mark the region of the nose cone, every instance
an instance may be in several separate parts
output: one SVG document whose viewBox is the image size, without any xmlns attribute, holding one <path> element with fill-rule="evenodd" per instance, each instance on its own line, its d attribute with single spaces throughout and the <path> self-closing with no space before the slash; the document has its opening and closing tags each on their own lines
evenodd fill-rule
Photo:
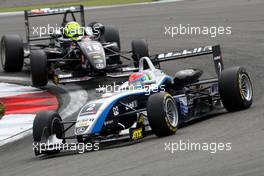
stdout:
<svg viewBox="0 0 264 176">
<path fill-rule="evenodd" d="M 102 70 L 106 68 L 106 64 L 105 57 L 104 53 L 98 52 L 94 53 L 90 53 L 88 57 L 90 58 L 90 62 L 91 62 L 94 68 L 94 69 L 98 70 Z"/>
<path fill-rule="evenodd" d="M 105 69 L 106 66 L 104 64 L 98 63 L 99 64 L 95 64 L 95 68 L 98 70 L 102 70 Z"/>
</svg>

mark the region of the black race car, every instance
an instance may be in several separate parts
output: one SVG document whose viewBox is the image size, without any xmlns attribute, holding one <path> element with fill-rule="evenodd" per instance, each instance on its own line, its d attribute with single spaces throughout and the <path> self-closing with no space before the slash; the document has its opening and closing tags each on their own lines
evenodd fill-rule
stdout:
<svg viewBox="0 0 264 176">
<path fill-rule="evenodd" d="M 45 86 L 48 82 L 48 78 L 53 79 L 54 84 L 88 80 L 96 76 L 104 76 L 117 77 L 128 76 L 129 74 L 137 69 L 139 58 L 145 56 L 149 56 L 147 44 L 145 40 L 136 40 L 132 41 L 132 51 L 121 51 L 120 39 L 118 30 L 111 26 L 105 26 L 101 23 L 93 22 L 86 26 L 85 22 L 83 6 L 75 6 L 73 7 L 36 9 L 24 12 L 26 31 L 26 41 L 24 44 L 21 36 L 17 35 L 6 35 L 2 37 L 1 44 L 1 61 L 4 71 L 9 72 L 18 72 L 22 70 L 23 65 L 27 65 L 31 72 L 32 84 L 37 87 Z M 67 38 L 62 30 L 56 30 L 50 34 L 46 35 L 31 35 L 29 19 L 38 17 L 54 15 L 63 15 L 61 29 L 63 29 L 68 22 L 71 21 L 77 22 L 76 12 L 80 14 L 79 20 L 84 33 L 75 40 Z M 123 64 L 120 58 L 132 61 L 131 63 Z M 33 33 L 37 33 L 34 29 Z M 132 57 L 127 57 L 128 54 Z"/>
</svg>

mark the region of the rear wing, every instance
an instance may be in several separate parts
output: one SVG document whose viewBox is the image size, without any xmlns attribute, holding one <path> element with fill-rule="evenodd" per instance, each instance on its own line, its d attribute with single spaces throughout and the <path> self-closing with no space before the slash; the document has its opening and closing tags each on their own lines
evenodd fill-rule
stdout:
<svg viewBox="0 0 264 176">
<path fill-rule="evenodd" d="M 222 55 L 220 45 L 217 45 L 213 46 L 207 46 L 201 47 L 185 50 L 173 52 L 164 53 L 155 55 L 151 57 L 153 63 L 159 63 L 173 60 L 184 59 L 199 56 L 208 55 L 212 54 L 216 73 L 218 76 L 219 77 L 221 72 L 224 68 Z"/>
<path fill-rule="evenodd" d="M 30 24 L 29 19 L 33 17 L 37 17 L 55 15 L 59 15 L 64 14 L 63 22 L 64 21 L 65 21 L 68 13 L 69 14 L 73 17 L 72 18 L 76 20 L 74 14 L 76 13 L 80 13 L 80 17 L 81 23 L 82 26 L 86 26 L 85 25 L 84 8 L 83 5 L 79 5 L 81 6 L 60 7 L 56 8 L 46 8 L 27 10 L 24 11 L 25 24 L 26 30 L 26 39 L 28 44 L 31 41 L 45 40 L 50 39 L 50 36 L 37 37 L 35 36 L 30 35 Z"/>
</svg>

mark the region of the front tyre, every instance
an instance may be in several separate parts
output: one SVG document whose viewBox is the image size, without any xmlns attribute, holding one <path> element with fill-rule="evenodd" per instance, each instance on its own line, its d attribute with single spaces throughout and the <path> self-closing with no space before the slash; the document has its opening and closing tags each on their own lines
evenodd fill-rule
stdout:
<svg viewBox="0 0 264 176">
<path fill-rule="evenodd" d="M 42 50 L 31 50 L 30 57 L 31 73 L 32 85 L 35 87 L 39 87 L 46 86 L 48 82 L 48 76 L 47 61 L 47 57 L 46 53 Z"/>
<path fill-rule="evenodd" d="M 134 66 L 137 67 L 139 66 L 139 62 L 140 58 L 145 57 L 149 57 L 149 52 L 148 45 L 146 41 L 142 39 L 137 39 L 139 40 L 133 40 L 131 44 L 132 50 L 132 58 L 134 62 Z"/>
<path fill-rule="evenodd" d="M 252 104 L 253 100 L 253 89 L 252 85 L 251 80 L 245 68 L 241 67 L 231 67 L 233 68 L 228 68 L 223 70 L 220 76 L 219 81 L 219 91 L 222 102 L 225 108 L 229 111 L 236 111 L 245 109 L 249 108 Z"/>
<path fill-rule="evenodd" d="M 149 98 L 147 104 L 147 114 L 150 126 L 154 134 L 160 137 L 172 135 L 176 133 L 178 127 L 179 121 L 178 111 L 177 107 L 173 98 L 169 93 L 165 92 L 161 92 L 153 94 Z"/>
<path fill-rule="evenodd" d="M 1 42 L 1 64 L 4 71 L 9 72 L 17 72 L 21 71 L 23 66 L 24 60 L 23 39 L 18 35 L 6 35 L 2 37 Z"/>
<path fill-rule="evenodd" d="M 103 34 L 100 39 L 103 42 L 116 43 L 117 45 L 117 47 L 110 47 L 110 49 L 117 53 L 120 53 L 121 47 L 120 41 L 120 37 L 118 29 L 115 28 L 111 26 L 105 26 Z M 120 55 L 116 55 L 114 56 L 109 56 L 107 63 L 111 65 L 114 64 L 121 64 Z"/>
<path fill-rule="evenodd" d="M 62 121 L 60 116 L 58 113 L 50 111 L 44 111 L 39 113 L 38 113 L 35 118 L 33 124 L 33 138 L 35 143 L 38 143 L 42 141 L 46 141 L 49 137 L 55 134 L 58 139 L 63 139 L 64 137 L 64 127 L 62 123 L 60 122 Z M 48 154 L 46 155 L 58 153 L 61 151 L 59 150 L 51 150 L 45 152 L 44 154 Z M 36 150 L 35 153 L 37 152 Z"/>
</svg>

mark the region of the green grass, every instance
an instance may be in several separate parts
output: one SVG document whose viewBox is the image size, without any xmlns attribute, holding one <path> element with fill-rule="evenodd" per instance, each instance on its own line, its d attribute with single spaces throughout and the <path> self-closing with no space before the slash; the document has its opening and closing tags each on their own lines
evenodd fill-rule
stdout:
<svg viewBox="0 0 264 176">
<path fill-rule="evenodd" d="M 81 4 L 85 6 L 97 6 L 110 5 L 123 4 L 127 4 L 143 2 L 150 2 L 155 0 L 82 0 L 77 2 L 59 3 L 49 3 L 37 5 L 27 6 L 8 7 L 0 7 L 0 12 L 8 12 L 21 11 L 33 9 L 49 7 L 53 7 L 70 6 L 79 5 Z"/>
<path fill-rule="evenodd" d="M 0 118 L 1 120 L 1 116 L 4 115 L 5 109 L 4 111 L 4 107 L 0 102 Z"/>
</svg>

